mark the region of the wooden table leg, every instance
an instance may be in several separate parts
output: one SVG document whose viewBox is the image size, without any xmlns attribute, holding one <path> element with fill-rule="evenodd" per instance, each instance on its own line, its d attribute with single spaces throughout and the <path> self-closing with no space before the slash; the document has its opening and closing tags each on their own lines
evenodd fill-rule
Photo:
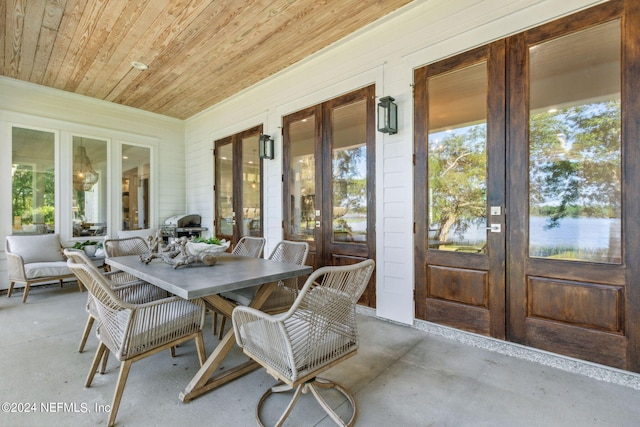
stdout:
<svg viewBox="0 0 640 427">
<path fill-rule="evenodd" d="M 259 367 L 259 365 L 251 360 L 247 362 L 226 370 L 214 376 L 213 375 L 223 361 L 226 356 L 236 343 L 233 329 L 230 329 L 225 335 L 221 341 L 188 385 L 184 391 L 180 393 L 179 398 L 184 402 L 188 402 L 198 396 L 222 385 Z"/>
<path fill-rule="evenodd" d="M 226 383 L 257 369 L 260 365 L 251 360 L 228 369 L 214 376 L 214 374 L 229 352 L 236 344 L 234 330 L 230 329 L 225 335 L 212 353 L 183 391 L 179 395 L 180 400 L 186 403 L 201 395 Z M 249 306 L 256 308 L 261 307 L 274 289 L 274 284 L 267 284 L 260 287 Z M 228 301 L 222 301 L 221 297 L 216 295 L 204 298 L 209 304 L 219 307 L 223 313 L 226 312 L 230 313 Z"/>
</svg>

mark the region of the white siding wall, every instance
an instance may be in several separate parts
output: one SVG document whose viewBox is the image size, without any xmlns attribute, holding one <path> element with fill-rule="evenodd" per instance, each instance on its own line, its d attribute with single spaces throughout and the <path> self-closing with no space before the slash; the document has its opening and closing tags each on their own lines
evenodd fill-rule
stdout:
<svg viewBox="0 0 640 427">
<path fill-rule="evenodd" d="M 0 289 L 6 289 L 8 285 L 6 258 L 4 251 L 5 236 L 11 233 L 11 129 L 13 125 L 56 131 L 58 139 L 70 138 L 71 133 L 94 135 L 113 141 L 150 144 L 154 147 L 153 152 L 156 168 L 152 178 L 155 182 L 155 192 L 151 194 L 151 201 L 156 208 L 157 217 L 150 217 L 152 227 L 156 227 L 171 215 L 185 212 L 185 172 L 184 121 L 85 97 L 0 76 Z M 118 194 L 119 181 L 115 180 L 111 194 Z M 119 213 L 110 211 L 113 218 Z M 61 205 L 61 212 L 68 208 Z M 112 159 L 118 154 L 112 151 Z"/>
<path fill-rule="evenodd" d="M 265 236 L 267 240 L 266 254 L 282 237 L 282 190 L 281 117 L 285 115 L 375 82 L 377 96 L 394 96 L 399 106 L 399 132 L 395 135 L 377 135 L 376 169 L 377 267 L 377 315 L 405 323 L 412 323 L 414 310 L 413 295 L 413 154 L 412 89 L 413 69 L 473 48 L 601 2 L 592 0 L 457 0 L 453 1 L 417 0 L 411 4 L 307 59 L 188 120 L 186 128 L 187 198 L 187 211 L 200 213 L 210 228 L 213 224 L 213 141 L 262 123 L 265 131 L 276 139 L 276 159 L 265 162 Z"/>
</svg>

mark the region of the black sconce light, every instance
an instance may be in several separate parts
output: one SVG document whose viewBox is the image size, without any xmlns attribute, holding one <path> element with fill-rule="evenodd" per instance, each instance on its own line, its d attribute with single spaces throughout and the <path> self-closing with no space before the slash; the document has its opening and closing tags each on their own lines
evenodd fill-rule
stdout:
<svg viewBox="0 0 640 427">
<path fill-rule="evenodd" d="M 394 98 L 389 96 L 380 99 L 378 106 L 378 131 L 384 133 L 393 134 L 397 134 L 397 104 L 394 103 Z"/>
<path fill-rule="evenodd" d="M 259 138 L 259 157 L 262 159 L 274 159 L 274 141 L 269 135 L 261 134 Z"/>
</svg>

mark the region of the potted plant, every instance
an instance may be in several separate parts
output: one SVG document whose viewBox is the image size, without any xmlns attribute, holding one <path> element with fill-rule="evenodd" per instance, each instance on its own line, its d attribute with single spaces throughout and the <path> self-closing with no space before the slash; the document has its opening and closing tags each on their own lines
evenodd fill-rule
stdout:
<svg viewBox="0 0 640 427">
<path fill-rule="evenodd" d="M 227 250 L 231 243 L 224 240 L 220 240 L 215 237 L 205 238 L 201 238 L 199 237 L 187 242 L 186 247 L 187 251 L 190 255 L 197 256 L 203 253 L 208 253 L 216 255 Z"/>
<path fill-rule="evenodd" d="M 97 249 L 102 247 L 102 242 L 88 240 L 81 242 L 76 242 L 72 248 L 77 249 L 84 250 L 88 257 L 94 257 Z"/>
</svg>

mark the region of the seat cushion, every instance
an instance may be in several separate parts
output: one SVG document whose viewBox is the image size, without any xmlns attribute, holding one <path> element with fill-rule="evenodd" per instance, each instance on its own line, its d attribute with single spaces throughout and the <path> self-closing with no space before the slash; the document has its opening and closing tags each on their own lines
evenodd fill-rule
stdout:
<svg viewBox="0 0 640 427">
<path fill-rule="evenodd" d="M 37 262 L 25 264 L 25 271 L 27 279 L 31 279 L 43 277 L 58 276 L 71 275 L 73 274 L 65 261 L 57 261 L 55 262 Z"/>
<path fill-rule="evenodd" d="M 277 286 L 275 286 L 268 298 L 260 309 L 261 311 L 268 312 L 279 312 L 288 310 L 294 302 L 297 295 L 296 290 L 287 287 L 280 281 Z M 234 301 L 240 305 L 247 306 L 252 302 L 260 286 L 254 286 L 221 293 L 220 295 L 230 300 Z"/>
<path fill-rule="evenodd" d="M 61 246 L 60 237 L 56 234 L 45 234 L 41 235 L 24 235 L 26 236 L 15 235 L 7 236 L 7 241 L 10 252 L 21 256 L 25 264 L 32 263 L 65 261 Z"/>
<path fill-rule="evenodd" d="M 253 287 L 243 288 L 231 291 L 221 293 L 220 295 L 226 298 L 236 302 L 241 305 L 248 306 L 253 299 L 259 288 L 259 286 L 255 286 Z"/>
</svg>

